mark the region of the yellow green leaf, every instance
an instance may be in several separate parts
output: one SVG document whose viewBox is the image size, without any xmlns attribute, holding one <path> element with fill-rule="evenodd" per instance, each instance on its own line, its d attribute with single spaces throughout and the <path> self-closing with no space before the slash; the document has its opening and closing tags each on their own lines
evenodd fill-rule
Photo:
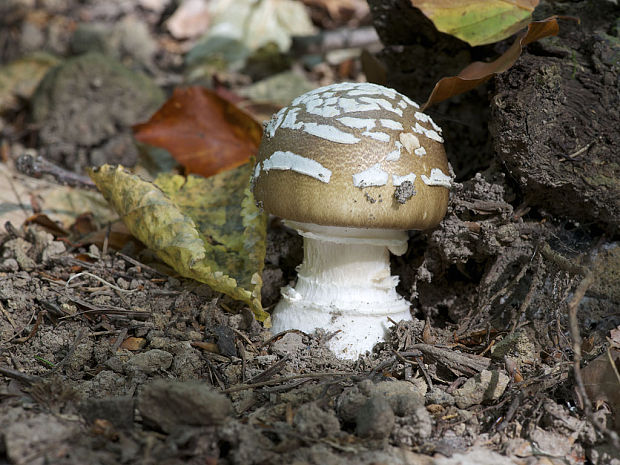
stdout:
<svg viewBox="0 0 620 465">
<path fill-rule="evenodd" d="M 153 183 L 143 180 L 119 167 L 106 165 L 90 171 L 90 175 L 103 195 L 119 214 L 133 235 L 150 248 L 166 263 L 182 275 L 207 284 L 215 290 L 226 294 L 249 305 L 258 320 L 268 324 L 269 314 L 262 309 L 260 295 L 266 243 L 266 215 L 258 210 L 249 189 L 250 165 L 246 165 L 208 178 L 167 174 L 161 175 Z"/>
<path fill-rule="evenodd" d="M 540 0 L 411 0 L 412 4 L 423 12 L 434 24 L 439 31 L 447 33 L 467 42 L 473 46 L 491 43 L 507 38 L 526 26 L 531 19 L 531 15 Z"/>
</svg>

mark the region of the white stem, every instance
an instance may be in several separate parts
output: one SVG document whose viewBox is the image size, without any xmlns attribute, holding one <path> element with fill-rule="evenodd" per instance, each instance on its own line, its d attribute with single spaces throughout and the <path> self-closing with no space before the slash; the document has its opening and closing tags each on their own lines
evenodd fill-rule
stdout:
<svg viewBox="0 0 620 465">
<path fill-rule="evenodd" d="M 312 333 L 318 327 L 330 332 L 341 331 L 328 342 L 331 349 L 341 358 L 354 358 L 368 350 L 376 343 L 384 339 L 389 323 L 388 317 L 397 321 L 401 319 L 411 319 L 408 302 L 397 294 L 398 277 L 390 275 L 389 249 L 401 254 L 406 250 L 407 234 L 401 231 L 322 227 L 306 224 L 292 223 L 304 237 L 304 260 L 298 269 L 298 282 L 294 289 L 288 286 L 282 289 L 283 299 L 277 306 L 272 316 L 274 333 L 293 328 Z"/>
</svg>

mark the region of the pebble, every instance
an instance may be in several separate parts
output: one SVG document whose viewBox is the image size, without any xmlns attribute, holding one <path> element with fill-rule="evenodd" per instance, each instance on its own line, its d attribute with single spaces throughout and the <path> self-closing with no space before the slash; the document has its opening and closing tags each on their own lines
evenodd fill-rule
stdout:
<svg viewBox="0 0 620 465">
<path fill-rule="evenodd" d="M 369 392 L 369 396 L 380 396 L 386 399 L 394 413 L 398 416 L 406 416 L 412 413 L 415 409 L 424 405 L 424 393 L 418 390 L 416 385 L 408 381 L 393 380 L 380 382 L 371 386 Z"/>
<path fill-rule="evenodd" d="M 370 398 L 360 409 L 356 417 L 356 434 L 361 437 L 375 439 L 383 439 L 389 436 L 395 424 L 395 416 L 389 402 L 383 396 L 377 395 Z"/>
<path fill-rule="evenodd" d="M 453 396 L 441 389 L 436 388 L 426 394 L 425 399 L 427 404 L 437 404 L 443 406 L 451 406 L 455 404 L 455 400 Z"/>
<path fill-rule="evenodd" d="M 320 407 L 316 403 L 313 402 L 302 405 L 294 416 L 294 425 L 300 434 L 316 439 L 333 436 L 340 431 L 340 422 L 332 410 L 325 410 Z"/>
<path fill-rule="evenodd" d="M 510 379 L 507 375 L 496 370 L 483 370 L 482 372 L 467 380 L 463 386 L 455 391 L 454 396 L 457 406 L 462 409 L 479 404 L 485 401 L 496 401 L 502 396 L 507 385 Z"/>
<path fill-rule="evenodd" d="M 161 370 L 165 370 L 169 368 L 173 361 L 173 355 L 168 352 L 158 349 L 152 349 L 152 350 L 134 355 L 129 359 L 125 365 L 126 372 L 139 372 L 147 374 L 151 374 Z"/>
<path fill-rule="evenodd" d="M 293 354 L 304 349 L 306 347 L 303 341 L 303 337 L 301 334 L 294 332 L 289 332 L 276 341 L 271 345 L 271 349 L 273 353 L 281 356 L 285 356 L 289 354 Z"/>
<path fill-rule="evenodd" d="M 166 432 L 170 432 L 177 426 L 185 425 L 198 426 L 205 426 L 222 424 L 232 412 L 231 402 L 226 396 L 213 390 L 208 384 L 198 381 L 191 381 L 183 382 L 160 379 L 145 385 L 138 396 L 138 410 L 146 422 L 157 426 Z"/>
</svg>

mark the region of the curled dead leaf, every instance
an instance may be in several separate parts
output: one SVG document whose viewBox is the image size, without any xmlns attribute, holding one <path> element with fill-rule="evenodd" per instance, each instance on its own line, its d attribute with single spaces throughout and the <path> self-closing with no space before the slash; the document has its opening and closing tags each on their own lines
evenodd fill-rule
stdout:
<svg viewBox="0 0 620 465">
<path fill-rule="evenodd" d="M 553 16 L 543 20 L 531 22 L 526 30 L 519 36 L 508 50 L 495 60 L 491 62 L 474 62 L 467 66 L 456 76 L 444 77 L 437 83 L 428 99 L 422 107 L 422 112 L 431 105 L 445 100 L 451 97 L 468 91 L 483 83 L 495 75 L 504 72 L 514 64 L 521 54 L 523 48 L 528 44 L 546 37 L 558 35 L 559 29 L 557 19 L 577 19 L 567 17 Z"/>
</svg>

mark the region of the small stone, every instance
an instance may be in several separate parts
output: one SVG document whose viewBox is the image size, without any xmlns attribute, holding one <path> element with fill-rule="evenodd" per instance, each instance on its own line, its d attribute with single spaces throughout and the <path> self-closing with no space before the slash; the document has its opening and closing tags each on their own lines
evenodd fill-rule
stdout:
<svg viewBox="0 0 620 465">
<path fill-rule="evenodd" d="M 454 396 L 457 406 L 462 409 L 487 401 L 494 401 L 499 399 L 502 395 L 510 379 L 507 375 L 496 370 L 483 370 L 481 373 L 467 380 L 465 384 L 460 388 L 456 390 Z"/>
<path fill-rule="evenodd" d="M 88 254 L 93 258 L 97 259 L 101 258 L 101 254 L 99 249 L 96 244 L 91 244 L 88 248 Z"/>
<path fill-rule="evenodd" d="M 242 314 L 234 314 L 229 317 L 228 322 L 228 326 L 235 329 L 239 330 L 243 330 L 245 325 L 244 324 L 244 318 Z"/>
<path fill-rule="evenodd" d="M 50 259 L 61 255 L 66 252 L 66 247 L 64 243 L 60 241 L 52 241 L 43 251 L 41 257 L 42 262 L 47 263 Z"/>
<path fill-rule="evenodd" d="M 333 436 L 340 431 L 340 424 L 334 412 L 330 410 L 323 410 L 313 402 L 302 405 L 294 416 L 294 425 L 300 434 L 316 439 Z"/>
<path fill-rule="evenodd" d="M 134 355 L 129 359 L 125 365 L 125 370 L 129 372 L 139 372 L 147 374 L 151 374 L 161 370 L 169 369 L 173 361 L 173 355 L 168 352 L 158 349 L 153 349 L 146 352 Z"/>
<path fill-rule="evenodd" d="M 529 361 L 537 359 L 536 347 L 524 331 L 520 331 L 510 334 L 493 346 L 491 353 L 492 358 L 498 360 L 503 360 L 505 356 L 510 356 L 520 368 L 525 361 Z"/>
<path fill-rule="evenodd" d="M 340 394 L 336 401 L 336 407 L 338 415 L 344 423 L 353 423 L 355 420 L 358 413 L 362 407 L 367 401 L 368 397 L 362 392 L 358 386 L 355 386 L 346 390 Z"/>
<path fill-rule="evenodd" d="M 129 282 L 123 278 L 121 277 L 119 277 L 116 281 L 117 286 L 125 290 L 129 289 Z"/>
<path fill-rule="evenodd" d="M 23 239 L 18 237 L 19 238 L 11 239 L 4 244 L 3 257 L 6 258 L 14 258 L 22 271 L 31 271 L 36 265 L 35 261 L 26 254 L 29 252 L 33 245 Z"/>
<path fill-rule="evenodd" d="M 400 418 L 396 418 L 396 425 L 392 431 L 392 437 L 398 445 L 411 447 L 424 441 L 422 440 L 429 438 L 432 433 L 432 420 L 426 408 L 422 407 L 418 407 L 408 416 Z"/>
<path fill-rule="evenodd" d="M 295 353 L 302 350 L 306 347 L 303 341 L 303 337 L 301 334 L 294 332 L 289 332 L 279 339 L 272 344 L 272 352 L 277 355 L 284 356 Z"/>
<path fill-rule="evenodd" d="M 436 388 L 426 394 L 425 399 L 427 404 L 437 404 L 443 406 L 451 406 L 455 404 L 455 400 L 453 396 L 441 389 Z"/>
<path fill-rule="evenodd" d="M 391 432 L 395 422 L 395 416 L 389 402 L 383 397 L 378 395 L 370 398 L 361 408 L 356 417 L 356 431 L 357 435 L 364 438 L 381 439 L 387 438 Z"/>
<path fill-rule="evenodd" d="M 159 427 L 166 432 L 170 432 L 177 426 L 185 425 L 198 426 L 206 426 L 222 424 L 231 413 L 232 409 L 230 400 L 222 394 L 215 391 L 206 383 L 194 381 L 180 382 L 160 379 L 146 385 L 138 396 L 138 410 L 146 422 Z"/>
<path fill-rule="evenodd" d="M 19 271 L 19 265 L 16 259 L 12 258 L 9 258 L 5 260 L 0 264 L 0 271 L 11 272 L 15 272 Z"/>
<path fill-rule="evenodd" d="M 554 457 L 564 457 L 568 456 L 573 445 L 573 441 L 568 439 L 566 436 L 551 431 L 547 431 L 539 427 L 535 427 L 529 434 L 530 441 L 536 445 L 536 452 L 540 454 L 547 455 Z"/>
<path fill-rule="evenodd" d="M 398 416 L 406 416 L 412 413 L 415 409 L 424 405 L 424 393 L 418 390 L 418 386 L 408 381 L 394 380 L 396 381 L 385 381 L 375 384 L 370 388 L 369 392 L 371 396 L 380 396 L 386 399 L 390 405 L 394 413 Z"/>
</svg>

